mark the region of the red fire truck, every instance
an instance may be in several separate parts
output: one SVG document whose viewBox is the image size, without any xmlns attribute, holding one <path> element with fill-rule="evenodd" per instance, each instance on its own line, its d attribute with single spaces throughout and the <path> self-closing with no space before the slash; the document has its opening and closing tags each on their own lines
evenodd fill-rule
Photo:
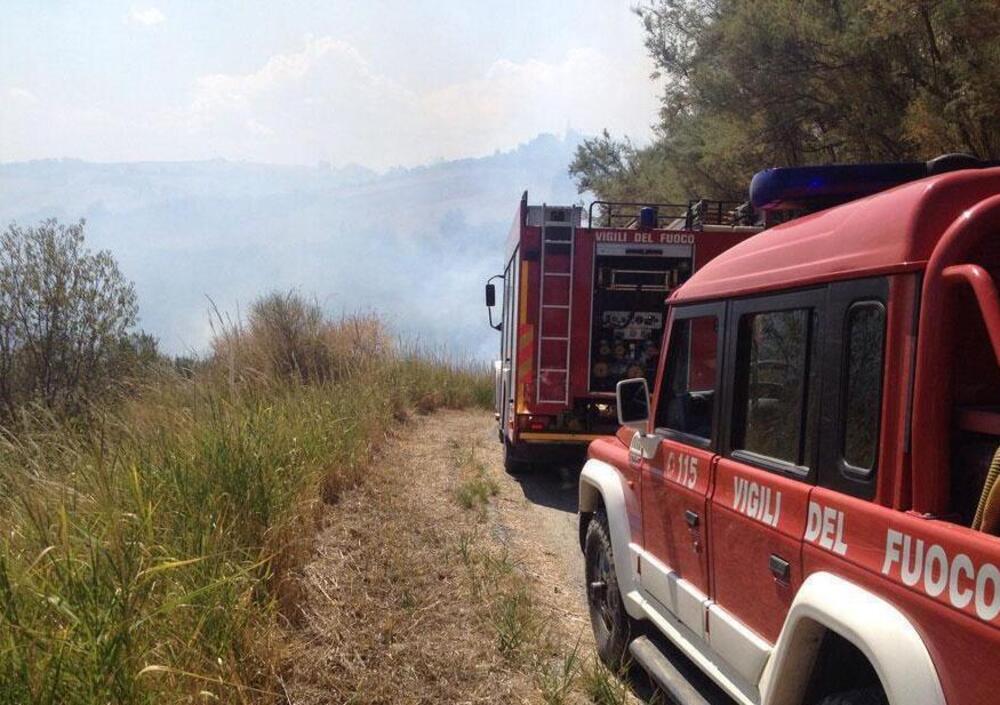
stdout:
<svg viewBox="0 0 1000 705">
<path fill-rule="evenodd" d="M 621 430 L 591 444 L 580 482 L 580 527 L 591 616 L 599 654 L 613 665 L 628 651 L 682 705 L 706 702 L 689 673 L 698 668 L 732 700 L 745 705 L 994 705 L 1000 702 L 1000 669 L 993 668 L 1000 643 L 1000 239 L 1000 168 L 953 157 L 932 163 L 772 170 L 758 174 L 750 188 L 754 207 L 808 209 L 848 200 L 764 231 L 721 254 L 674 292 L 669 300 L 664 345 L 651 402 L 645 377 L 617 384 Z"/>
<path fill-rule="evenodd" d="M 657 366 L 664 321 L 664 301 L 671 292 L 716 255 L 761 229 L 747 223 L 751 218 L 734 203 L 701 201 L 685 205 L 594 202 L 585 216 L 581 206 L 528 205 L 527 192 L 522 197 L 507 243 L 504 271 L 487 282 L 486 299 L 492 326 L 501 332 L 501 355 L 495 364 L 498 434 L 505 447 L 505 467 L 513 473 L 529 468 L 531 463 L 575 447 L 582 453 L 587 442 L 616 429 L 615 384 L 622 379 L 639 376 L 652 380 Z M 496 279 L 502 282 L 501 300 L 497 302 Z M 494 322 L 494 307 L 501 308 Z"/>
</svg>

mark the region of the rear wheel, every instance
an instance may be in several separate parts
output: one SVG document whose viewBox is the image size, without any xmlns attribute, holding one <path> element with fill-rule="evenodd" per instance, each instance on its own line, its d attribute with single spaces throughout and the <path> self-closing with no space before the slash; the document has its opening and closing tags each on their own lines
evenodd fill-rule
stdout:
<svg viewBox="0 0 1000 705">
<path fill-rule="evenodd" d="M 886 697 L 881 688 L 873 687 L 858 689 L 827 695 L 817 701 L 816 705 L 888 705 Z"/>
<path fill-rule="evenodd" d="M 516 456 L 510 443 L 505 441 L 504 444 L 504 468 L 507 474 L 514 476 L 521 475 L 528 472 L 533 468 L 530 462 L 520 459 Z"/>
<path fill-rule="evenodd" d="M 607 519 L 603 511 L 599 509 L 588 524 L 585 542 L 585 572 L 589 612 L 599 657 L 607 666 L 616 671 L 620 668 L 631 637 L 631 625 L 622 600 L 614 567 L 614 560 Z"/>
</svg>

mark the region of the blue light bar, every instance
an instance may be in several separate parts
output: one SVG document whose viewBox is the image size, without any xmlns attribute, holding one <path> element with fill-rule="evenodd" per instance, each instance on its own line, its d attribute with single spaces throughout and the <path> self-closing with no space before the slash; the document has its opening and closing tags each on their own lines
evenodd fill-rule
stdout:
<svg viewBox="0 0 1000 705">
<path fill-rule="evenodd" d="M 922 162 L 907 163 L 840 165 L 772 168 L 761 171 L 754 175 L 750 185 L 750 202 L 756 210 L 812 210 L 852 200 L 927 176 L 926 164 Z"/>
<path fill-rule="evenodd" d="M 921 178 L 954 170 L 992 166 L 996 164 L 983 162 L 969 155 L 951 153 L 926 162 L 876 163 L 772 168 L 761 171 L 754 175 L 750 185 L 750 201 L 754 209 L 765 211 L 788 210 L 817 210 L 873 194 Z"/>
</svg>

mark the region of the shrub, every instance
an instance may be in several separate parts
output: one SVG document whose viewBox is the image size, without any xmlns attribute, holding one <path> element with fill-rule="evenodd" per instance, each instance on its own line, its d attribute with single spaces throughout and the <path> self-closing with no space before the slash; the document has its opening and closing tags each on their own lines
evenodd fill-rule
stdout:
<svg viewBox="0 0 1000 705">
<path fill-rule="evenodd" d="M 12 224 L 0 236 L 0 422 L 12 420 L 23 406 L 33 402 L 58 413 L 74 413 L 104 394 L 145 356 L 156 358 L 155 339 L 133 332 L 138 311 L 133 285 L 125 279 L 111 255 L 105 251 L 93 253 L 84 247 L 84 221 L 66 227 L 52 218 L 28 229 Z"/>
<path fill-rule="evenodd" d="M 337 379 L 362 365 L 375 362 L 389 351 L 388 338 L 380 321 L 375 315 L 360 315 L 346 316 L 337 321 L 327 318 L 318 304 L 309 301 L 295 291 L 271 293 L 261 297 L 252 304 L 246 321 L 232 321 L 217 314 L 216 338 L 213 342 L 213 356 L 229 373 L 233 380 L 263 379 L 277 382 L 320 383 Z"/>
</svg>

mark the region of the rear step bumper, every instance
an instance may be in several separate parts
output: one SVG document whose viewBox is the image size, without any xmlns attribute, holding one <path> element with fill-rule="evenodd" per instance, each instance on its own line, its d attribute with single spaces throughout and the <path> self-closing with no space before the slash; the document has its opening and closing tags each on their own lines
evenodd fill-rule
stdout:
<svg viewBox="0 0 1000 705">
<path fill-rule="evenodd" d="M 629 651 L 636 662 L 642 666 L 649 675 L 666 694 L 678 705 L 716 705 L 720 701 L 706 699 L 675 666 L 654 642 L 644 635 L 632 641 L 629 646 Z"/>
</svg>

